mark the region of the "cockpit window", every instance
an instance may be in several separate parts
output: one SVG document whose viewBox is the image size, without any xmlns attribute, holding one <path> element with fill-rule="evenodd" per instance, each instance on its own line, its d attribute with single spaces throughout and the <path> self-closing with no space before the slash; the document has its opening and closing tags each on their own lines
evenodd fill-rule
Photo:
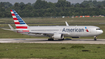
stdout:
<svg viewBox="0 0 105 59">
<path fill-rule="evenodd" d="M 102 30 L 99 28 L 95 29 L 98 30 Z"/>
</svg>

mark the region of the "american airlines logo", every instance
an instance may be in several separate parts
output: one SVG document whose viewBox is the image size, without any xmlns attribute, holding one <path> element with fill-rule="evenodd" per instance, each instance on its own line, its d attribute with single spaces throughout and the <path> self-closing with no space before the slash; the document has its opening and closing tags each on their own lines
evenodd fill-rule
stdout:
<svg viewBox="0 0 105 59">
<path fill-rule="evenodd" d="M 90 31 L 86 28 L 88 27 L 85 27 L 86 31 L 88 32 Z"/>
<path fill-rule="evenodd" d="M 62 32 L 84 32 L 84 29 L 82 28 L 75 28 L 73 29 L 63 28 Z"/>
</svg>

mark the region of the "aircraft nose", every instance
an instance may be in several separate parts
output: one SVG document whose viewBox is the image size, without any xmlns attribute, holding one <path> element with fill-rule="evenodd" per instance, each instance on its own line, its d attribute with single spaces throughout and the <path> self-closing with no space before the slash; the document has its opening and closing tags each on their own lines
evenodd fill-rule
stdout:
<svg viewBox="0 0 105 59">
<path fill-rule="evenodd" d="M 103 30 L 98 31 L 99 34 L 102 34 L 103 32 Z"/>
<path fill-rule="evenodd" d="M 103 32 L 103 30 L 101 30 L 101 35 Z"/>
</svg>

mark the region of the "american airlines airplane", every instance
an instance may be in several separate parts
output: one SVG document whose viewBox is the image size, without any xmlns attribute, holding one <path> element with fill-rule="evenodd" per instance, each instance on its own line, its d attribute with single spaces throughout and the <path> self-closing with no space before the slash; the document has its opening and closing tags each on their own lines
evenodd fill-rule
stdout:
<svg viewBox="0 0 105 59">
<path fill-rule="evenodd" d="M 65 21 L 66 25 L 67 26 L 28 26 L 22 19 L 15 10 L 10 10 L 15 24 L 16 28 L 15 30 L 10 24 L 9 26 L 11 29 L 11 31 L 15 31 L 15 32 L 28 35 L 35 36 L 46 36 L 50 38 L 48 40 L 52 41 L 53 40 L 64 40 L 64 37 L 70 37 L 74 38 L 85 37 L 90 37 L 88 36 L 92 37 L 93 35 L 95 42 L 97 40 L 97 36 L 103 33 L 103 29 L 102 31 L 99 27 L 93 26 L 68 26 L 70 25 L 66 22 Z"/>
</svg>

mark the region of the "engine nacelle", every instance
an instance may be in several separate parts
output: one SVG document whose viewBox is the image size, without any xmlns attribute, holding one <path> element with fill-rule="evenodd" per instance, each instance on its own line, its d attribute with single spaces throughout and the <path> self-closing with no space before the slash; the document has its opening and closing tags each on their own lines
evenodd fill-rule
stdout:
<svg viewBox="0 0 105 59">
<path fill-rule="evenodd" d="M 55 40 L 60 39 L 64 39 L 64 35 L 63 34 L 59 34 L 57 33 L 52 36 Z"/>
</svg>

